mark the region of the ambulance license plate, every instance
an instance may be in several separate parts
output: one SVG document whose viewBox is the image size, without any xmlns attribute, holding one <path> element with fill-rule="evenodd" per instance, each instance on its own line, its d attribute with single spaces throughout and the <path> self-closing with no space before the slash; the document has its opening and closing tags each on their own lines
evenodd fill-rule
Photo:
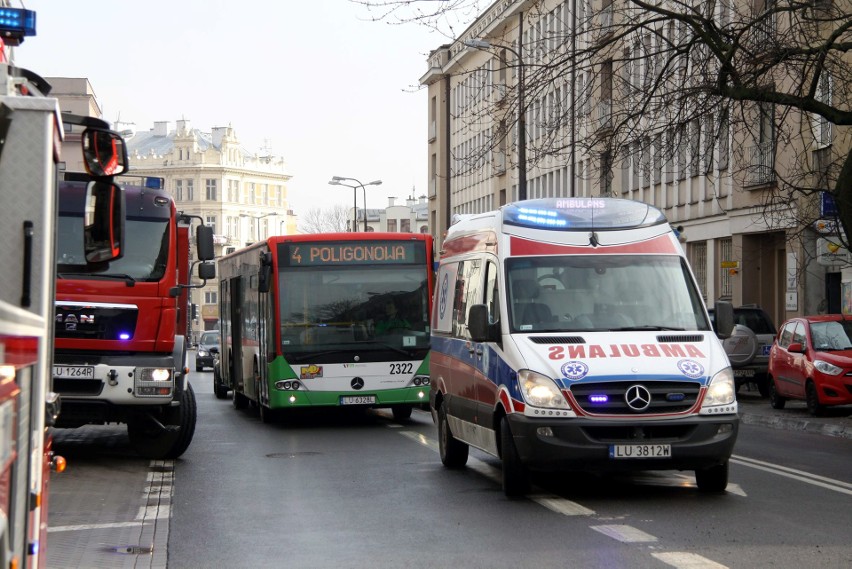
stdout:
<svg viewBox="0 0 852 569">
<path fill-rule="evenodd" d="M 53 377 L 58 378 L 71 378 L 94 379 L 95 373 L 95 368 L 92 366 L 69 366 L 55 365 L 53 368 Z"/>
<path fill-rule="evenodd" d="M 613 459 L 631 459 L 654 458 L 671 458 L 671 445 L 667 444 L 627 444 L 625 445 L 610 445 L 609 450 L 609 456 Z"/>
<path fill-rule="evenodd" d="M 368 405 L 376 403 L 376 395 L 366 395 L 364 396 L 341 396 L 340 401 L 340 405 Z"/>
<path fill-rule="evenodd" d="M 736 369 L 732 371 L 734 372 L 734 377 L 755 377 L 755 370 L 751 369 Z"/>
</svg>

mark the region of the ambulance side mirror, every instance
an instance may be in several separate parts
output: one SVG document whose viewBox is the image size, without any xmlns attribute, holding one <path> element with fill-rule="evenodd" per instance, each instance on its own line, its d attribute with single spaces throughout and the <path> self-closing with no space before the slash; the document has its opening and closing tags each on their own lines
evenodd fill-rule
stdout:
<svg viewBox="0 0 852 569">
<path fill-rule="evenodd" d="M 123 254 L 125 226 L 125 198 L 123 190 L 113 183 L 102 181 L 92 181 L 87 187 L 84 215 L 84 245 L 85 257 L 88 263 L 100 263 L 114 260 L 120 258 Z"/>
<path fill-rule="evenodd" d="M 717 300 L 714 307 L 715 325 L 717 336 L 722 339 L 726 339 L 732 335 L 734 331 L 734 312 L 732 302 Z"/>
<path fill-rule="evenodd" d="M 475 304 L 470 307 L 468 315 L 468 328 L 471 335 L 471 339 L 476 342 L 484 342 L 497 341 L 495 330 L 489 323 L 489 313 L 487 305 L 483 304 Z"/>
</svg>

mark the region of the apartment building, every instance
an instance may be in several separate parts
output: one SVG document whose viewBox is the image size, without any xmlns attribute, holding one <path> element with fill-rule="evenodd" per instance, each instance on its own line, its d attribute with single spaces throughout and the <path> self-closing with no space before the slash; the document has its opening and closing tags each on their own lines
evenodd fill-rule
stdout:
<svg viewBox="0 0 852 569">
<path fill-rule="evenodd" d="M 791 315 L 841 311 L 841 279 L 850 259 L 844 251 L 826 254 L 831 236 L 804 229 L 795 214 L 807 208 L 820 208 L 820 215 L 830 216 L 831 203 L 821 191 L 806 200 L 779 199 L 782 179 L 817 188 L 831 161 L 845 155 L 850 148 L 849 133 L 796 111 L 782 113 L 768 103 L 741 107 L 735 118 L 731 107 L 710 100 L 701 113 L 691 112 L 674 84 L 671 96 L 642 97 L 657 80 L 687 83 L 702 74 L 700 59 L 669 57 L 673 46 L 681 46 L 689 30 L 671 21 L 626 31 L 625 22 L 635 22 L 643 16 L 635 6 L 621 0 L 496 0 L 456 40 L 432 50 L 420 81 L 428 90 L 429 223 L 439 245 L 453 215 L 488 211 L 518 198 L 611 196 L 642 201 L 662 209 L 679 233 L 708 306 L 721 299 L 762 305 L 778 324 Z M 775 2 L 728 1 L 704 3 L 719 26 L 764 12 Z M 789 22 L 770 14 L 755 27 L 750 38 L 757 46 L 779 34 Z"/>
<path fill-rule="evenodd" d="M 189 120 L 181 119 L 172 123 L 165 121 L 156 122 L 150 130 L 142 132 L 125 131 L 130 162 L 130 175 L 162 177 L 165 187 L 174 197 L 178 210 L 200 217 L 205 224 L 213 227 L 218 257 L 270 236 L 296 234 L 297 218 L 289 204 L 286 185 L 290 177 L 283 158 L 265 152 L 253 153 L 242 146 L 233 127 L 217 127 L 204 131 L 192 127 Z M 191 290 L 192 302 L 198 306 L 198 321 L 193 323 L 193 330 L 215 329 L 218 325 L 218 290 L 215 282 L 208 282 L 205 287 Z"/>
<path fill-rule="evenodd" d="M 349 218 L 357 220 L 356 231 L 379 232 L 429 233 L 428 216 L 428 203 L 425 195 L 415 199 L 414 195 L 407 197 L 404 204 L 396 204 L 396 197 L 389 197 L 387 208 L 350 209 Z"/>
</svg>

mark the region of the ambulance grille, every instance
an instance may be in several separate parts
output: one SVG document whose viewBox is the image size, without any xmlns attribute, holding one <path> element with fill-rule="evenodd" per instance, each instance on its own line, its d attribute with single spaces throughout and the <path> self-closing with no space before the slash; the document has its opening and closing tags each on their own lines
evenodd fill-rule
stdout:
<svg viewBox="0 0 852 569">
<path fill-rule="evenodd" d="M 703 342 L 705 336 L 698 334 L 694 334 L 692 335 L 663 335 L 657 336 L 657 341 L 661 343 L 698 343 Z"/>
<path fill-rule="evenodd" d="M 577 336 L 541 336 L 539 337 L 532 337 L 528 338 L 534 343 L 539 344 L 584 344 L 586 343 L 583 337 Z"/>
<path fill-rule="evenodd" d="M 586 413 L 602 415 L 669 414 L 686 412 L 695 405 L 701 389 L 699 382 L 657 381 L 637 381 L 633 380 L 582 384 L 572 385 L 570 389 L 575 400 Z M 628 390 L 637 385 L 644 388 L 640 393 L 650 395 L 650 402 L 645 409 L 636 409 L 640 406 L 635 400 L 632 408 L 628 402 Z M 636 393 L 630 392 L 635 397 Z"/>
</svg>

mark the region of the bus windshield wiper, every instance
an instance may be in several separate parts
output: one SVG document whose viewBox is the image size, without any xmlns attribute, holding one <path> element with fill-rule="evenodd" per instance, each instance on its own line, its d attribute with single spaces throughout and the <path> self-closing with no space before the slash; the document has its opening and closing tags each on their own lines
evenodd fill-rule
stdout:
<svg viewBox="0 0 852 569">
<path fill-rule="evenodd" d="M 86 277 L 95 279 L 99 278 L 112 279 L 120 279 L 125 281 L 128 287 L 133 287 L 136 283 L 136 279 L 129 275 L 121 273 L 111 273 L 107 274 L 95 273 L 73 273 L 63 272 L 56 275 L 61 279 L 66 279 L 70 277 Z"/>
</svg>

